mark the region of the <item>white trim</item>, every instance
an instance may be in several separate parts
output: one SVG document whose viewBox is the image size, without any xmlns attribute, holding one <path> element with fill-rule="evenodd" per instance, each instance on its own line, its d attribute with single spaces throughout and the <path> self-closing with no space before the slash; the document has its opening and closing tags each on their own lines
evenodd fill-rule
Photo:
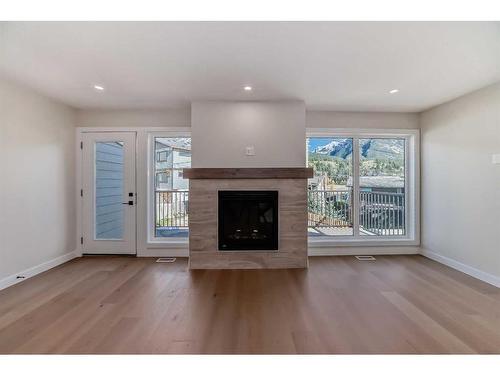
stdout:
<svg viewBox="0 0 500 375">
<path fill-rule="evenodd" d="M 328 247 L 308 247 L 308 256 L 332 256 L 353 255 L 351 256 L 360 255 L 415 255 L 420 253 L 420 248 L 416 246 L 366 246 L 366 244 L 361 244 L 361 246 L 343 247 L 344 246 Z"/>
<path fill-rule="evenodd" d="M 332 137 L 332 133 L 333 135 L 342 137 L 344 136 L 347 138 L 354 136 L 370 137 L 371 136 L 384 135 L 390 137 L 409 135 L 416 136 L 420 134 L 420 129 L 381 129 L 359 128 L 306 128 L 306 137 Z"/>
<path fill-rule="evenodd" d="M 360 160 L 359 151 L 359 137 L 354 135 L 351 139 L 352 153 L 351 162 L 352 160 L 352 189 L 351 193 L 352 199 L 352 208 L 351 212 L 352 216 L 353 232 L 353 239 L 357 241 L 362 241 L 359 228 L 360 220 L 358 213 L 360 209 L 360 187 L 359 178 L 360 168 L 359 164 Z"/>
<path fill-rule="evenodd" d="M 146 248 L 147 250 L 152 249 L 176 249 L 174 248 L 183 249 L 189 249 L 189 242 L 188 238 L 179 238 L 171 237 L 173 238 L 165 237 L 163 241 L 161 237 L 156 241 L 147 243 Z"/>
<path fill-rule="evenodd" d="M 353 175 L 355 176 L 359 167 L 357 162 L 359 149 L 358 140 L 365 137 L 378 138 L 390 138 L 397 137 L 405 139 L 405 199 L 407 203 L 406 217 L 407 229 L 407 236 L 389 237 L 365 237 L 358 234 L 356 224 L 353 236 L 340 236 L 324 238 L 309 238 L 309 247 L 324 247 L 343 246 L 347 247 L 360 246 L 399 246 L 403 247 L 420 245 L 420 129 L 367 129 L 345 128 L 306 128 L 306 138 L 313 137 L 344 137 L 353 139 Z M 358 197 L 359 185 L 358 178 L 353 178 L 354 184 L 354 196 Z M 355 197 L 353 204 L 354 224 L 358 221 L 355 213 L 359 203 Z"/>
<path fill-rule="evenodd" d="M 67 262 L 75 258 L 80 257 L 79 250 L 75 250 L 53 259 L 45 262 L 33 267 L 21 271 L 17 273 L 0 280 L 0 290 L 4 289 L 11 286 L 19 283 L 39 274 L 57 266 Z M 22 275 L 25 278 L 17 278 Z"/>
<path fill-rule="evenodd" d="M 345 247 L 375 247 L 379 246 L 390 247 L 396 247 L 419 246 L 418 241 L 409 240 L 404 237 L 395 236 L 391 238 L 387 238 L 371 236 L 365 240 L 363 237 L 354 238 L 354 236 L 343 236 L 327 237 L 308 237 L 308 247 L 312 248 Z"/>
<path fill-rule="evenodd" d="M 500 277 L 491 274 L 465 264 L 450 258 L 444 256 L 432 251 L 421 248 L 421 255 L 459 271 L 496 287 L 500 288 Z"/>
<path fill-rule="evenodd" d="M 187 247 L 181 248 L 183 247 L 169 248 L 150 248 L 148 247 L 147 251 L 137 255 L 137 257 L 184 257 L 189 258 L 189 250 Z"/>
<path fill-rule="evenodd" d="M 83 227 L 82 229 L 83 219 L 82 217 L 83 213 L 83 198 L 81 195 L 81 191 L 83 188 L 83 180 L 82 176 L 83 170 L 82 166 L 83 158 L 83 153 L 81 147 L 81 143 L 83 140 L 82 134 L 78 129 L 75 134 L 76 140 L 76 153 L 75 157 L 76 185 L 75 187 L 76 191 L 75 195 L 77 200 L 76 205 L 76 235 L 76 245 L 75 250 L 78 254 L 78 256 L 81 256 L 83 252 L 83 248 L 81 242 L 81 238 L 83 238 Z"/>
</svg>

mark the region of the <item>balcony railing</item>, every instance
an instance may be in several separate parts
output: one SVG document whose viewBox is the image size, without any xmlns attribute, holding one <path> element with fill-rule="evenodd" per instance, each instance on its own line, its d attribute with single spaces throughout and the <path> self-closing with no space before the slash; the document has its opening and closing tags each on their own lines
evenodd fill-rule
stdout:
<svg viewBox="0 0 500 375">
<path fill-rule="evenodd" d="M 375 192 L 360 192 L 360 230 L 369 235 L 396 236 L 400 236 L 405 235 L 405 193 Z"/>
<path fill-rule="evenodd" d="M 308 195 L 308 223 L 309 227 L 341 228 L 352 227 L 352 195 L 351 191 L 317 190 L 309 190 Z"/>
<path fill-rule="evenodd" d="M 360 192 L 360 208 L 359 227 L 361 235 L 400 236 L 405 234 L 405 193 L 375 192 Z M 315 229 L 320 233 L 326 235 L 352 234 L 353 220 L 353 196 L 352 189 L 346 190 L 308 190 L 308 224 L 310 228 Z"/>
<path fill-rule="evenodd" d="M 162 237 L 170 236 L 173 233 L 180 233 L 181 235 L 185 232 L 187 236 L 188 220 L 189 196 L 189 191 L 155 191 L 155 225 L 156 235 Z"/>
<path fill-rule="evenodd" d="M 360 192 L 360 214 L 359 221 L 361 235 L 398 236 L 405 235 L 405 193 L 375 192 Z M 345 190 L 308 190 L 308 227 L 327 235 L 344 234 L 352 234 L 353 222 L 353 196 L 352 189 Z M 156 235 L 162 237 L 187 237 L 188 221 L 189 191 L 169 191 L 155 191 L 155 225 Z"/>
</svg>

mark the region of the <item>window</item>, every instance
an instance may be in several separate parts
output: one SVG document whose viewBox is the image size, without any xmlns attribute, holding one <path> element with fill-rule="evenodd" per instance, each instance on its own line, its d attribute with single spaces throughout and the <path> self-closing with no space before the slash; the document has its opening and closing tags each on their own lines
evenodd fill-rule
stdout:
<svg viewBox="0 0 500 375">
<path fill-rule="evenodd" d="M 314 177 L 308 180 L 308 229 L 310 241 L 314 242 L 345 241 L 353 242 L 382 241 L 417 241 L 418 210 L 416 205 L 418 189 L 418 131 L 372 131 L 358 130 L 354 131 L 329 129 L 308 132 L 307 143 L 307 158 L 308 166 L 314 168 Z"/>
<path fill-rule="evenodd" d="M 154 174 L 153 193 L 154 199 L 152 203 L 154 207 L 151 213 L 154 217 L 152 228 L 152 240 L 166 240 L 170 239 L 181 240 L 186 240 L 188 236 L 188 211 L 189 199 L 188 192 L 189 186 L 188 181 L 183 178 L 182 169 L 191 167 L 191 139 L 187 136 L 151 136 L 151 142 L 154 146 L 153 148 L 154 162 L 152 166 Z"/>
<path fill-rule="evenodd" d="M 169 189 L 167 188 L 171 185 L 169 177 L 170 177 L 169 171 L 164 171 L 162 172 L 157 172 L 156 175 L 156 188 L 159 189 Z"/>
<path fill-rule="evenodd" d="M 167 161 L 167 157 L 168 153 L 167 151 L 157 151 L 157 156 L 156 160 L 159 162 L 163 162 Z"/>
</svg>

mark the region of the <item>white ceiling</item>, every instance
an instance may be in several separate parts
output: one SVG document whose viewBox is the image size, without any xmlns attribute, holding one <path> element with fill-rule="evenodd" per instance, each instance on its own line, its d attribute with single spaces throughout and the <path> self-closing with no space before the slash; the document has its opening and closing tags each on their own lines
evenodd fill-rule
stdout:
<svg viewBox="0 0 500 375">
<path fill-rule="evenodd" d="M 482 22 L 263 22 L 15 22 L 0 23 L 0 73 L 77 108 L 152 108 L 187 107 L 192 100 L 241 100 L 300 99 L 305 101 L 308 109 L 359 111 L 420 111 L 500 80 L 500 23 Z M 105 89 L 102 93 L 93 89 L 94 84 L 104 85 Z M 241 89 L 247 83 L 255 89 L 249 93 Z M 391 95 L 387 92 L 395 87 L 400 93 Z"/>
</svg>

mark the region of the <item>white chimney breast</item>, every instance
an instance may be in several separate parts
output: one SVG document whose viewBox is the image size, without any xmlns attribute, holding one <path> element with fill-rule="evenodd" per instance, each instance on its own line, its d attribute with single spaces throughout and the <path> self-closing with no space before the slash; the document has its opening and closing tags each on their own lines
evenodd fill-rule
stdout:
<svg viewBox="0 0 500 375">
<path fill-rule="evenodd" d="M 192 140 L 192 168 L 209 168 L 302 167 L 306 166 L 305 102 L 300 101 L 237 102 L 227 101 L 201 101 L 192 103 L 192 124 L 191 128 Z"/>
</svg>

